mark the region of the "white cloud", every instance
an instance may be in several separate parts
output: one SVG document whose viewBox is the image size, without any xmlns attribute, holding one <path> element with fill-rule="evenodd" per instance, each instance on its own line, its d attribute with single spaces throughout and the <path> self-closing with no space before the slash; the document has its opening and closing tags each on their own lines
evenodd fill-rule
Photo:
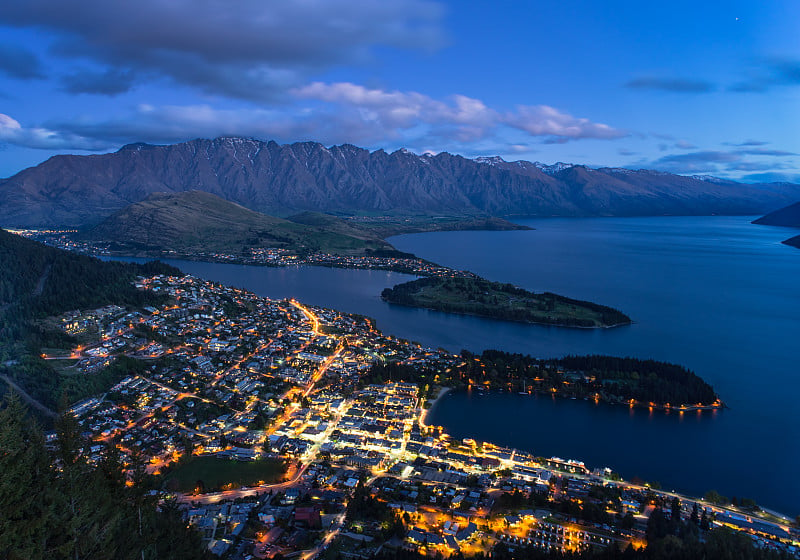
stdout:
<svg viewBox="0 0 800 560">
<path fill-rule="evenodd" d="M 104 150 L 110 147 L 106 141 L 86 138 L 76 135 L 38 127 L 27 128 L 22 126 L 17 120 L 5 114 L 0 113 L 0 143 L 4 143 L 36 149 L 69 149 L 95 151 Z"/>
<path fill-rule="evenodd" d="M 593 122 L 585 118 L 578 118 L 545 105 L 518 107 L 515 112 L 503 114 L 487 106 L 483 101 L 461 95 L 450 96 L 446 102 L 415 92 L 386 91 L 378 89 L 368 89 L 362 86 L 346 82 L 329 84 L 320 82 L 316 82 L 292 91 L 297 97 L 316 100 L 361 110 L 363 118 L 377 121 L 388 127 L 408 129 L 423 123 L 437 127 L 451 127 L 451 134 L 439 130 L 439 134 L 447 135 L 465 141 L 480 139 L 503 125 L 524 131 L 533 136 L 555 137 L 568 140 L 581 138 L 612 139 L 627 136 L 626 132 L 615 129 L 605 124 Z"/>
<path fill-rule="evenodd" d="M 616 129 L 601 123 L 595 123 L 585 118 L 578 118 L 546 105 L 537 105 L 535 106 L 518 106 L 516 112 L 505 115 L 503 121 L 507 125 L 527 132 L 533 136 L 550 136 L 565 139 L 593 138 L 598 139 L 613 139 L 628 136 L 627 132 Z"/>
</svg>

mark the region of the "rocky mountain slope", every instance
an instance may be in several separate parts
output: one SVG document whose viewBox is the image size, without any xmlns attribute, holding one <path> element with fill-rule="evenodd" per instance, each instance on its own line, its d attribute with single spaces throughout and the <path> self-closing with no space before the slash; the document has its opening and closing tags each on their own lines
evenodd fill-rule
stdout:
<svg viewBox="0 0 800 560">
<path fill-rule="evenodd" d="M 231 137 L 208 140 L 201 139 L 167 146 L 132 144 L 110 154 L 83 156 L 57 156 L 0 182 L 0 225 L 11 226 L 76 225 L 94 224 L 128 205 L 157 192 L 175 193 L 199 189 L 262 213 L 285 216 L 308 210 L 345 214 L 394 215 L 398 214 L 524 216 L 691 215 L 764 213 L 800 199 L 800 186 L 787 184 L 747 185 L 721 180 L 712 181 L 644 170 L 592 169 L 578 165 L 545 166 L 528 162 L 507 162 L 499 158 L 470 159 L 446 153 L 419 156 L 404 150 L 371 152 L 349 145 L 326 147 L 313 141 L 280 146 L 276 143 Z"/>
</svg>

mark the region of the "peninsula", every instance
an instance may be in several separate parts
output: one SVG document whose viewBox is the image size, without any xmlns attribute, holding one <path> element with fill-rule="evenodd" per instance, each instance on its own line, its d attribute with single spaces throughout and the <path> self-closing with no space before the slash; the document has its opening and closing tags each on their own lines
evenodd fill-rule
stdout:
<svg viewBox="0 0 800 560">
<path fill-rule="evenodd" d="M 588 328 L 611 327 L 630 324 L 631 320 L 627 315 L 613 308 L 585 301 L 576 300 L 547 292 L 534 293 L 507 283 L 494 282 L 477 277 L 428 277 L 402 284 L 383 290 L 382 298 L 391 303 L 448 312 L 472 315 L 497 319 L 562 326 Z"/>
</svg>

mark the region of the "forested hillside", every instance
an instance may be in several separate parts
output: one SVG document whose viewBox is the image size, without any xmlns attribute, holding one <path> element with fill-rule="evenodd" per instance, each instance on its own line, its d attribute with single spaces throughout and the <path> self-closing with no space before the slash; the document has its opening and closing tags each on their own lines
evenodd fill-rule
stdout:
<svg viewBox="0 0 800 560">
<path fill-rule="evenodd" d="M 179 270 L 158 262 L 139 264 L 101 261 L 97 259 L 53 248 L 4 231 L 0 229 L 0 375 L 5 376 L 46 407 L 55 409 L 62 389 L 62 381 L 52 367 L 39 357 L 41 346 L 64 347 L 73 342 L 65 333 L 41 327 L 41 321 L 44 317 L 79 308 L 94 308 L 112 304 L 123 306 L 142 306 L 162 303 L 162 297 L 136 289 L 133 283 L 137 276 L 149 276 L 157 274 L 182 274 Z M 6 383 L 0 384 L 0 392 L 5 391 Z"/>
</svg>

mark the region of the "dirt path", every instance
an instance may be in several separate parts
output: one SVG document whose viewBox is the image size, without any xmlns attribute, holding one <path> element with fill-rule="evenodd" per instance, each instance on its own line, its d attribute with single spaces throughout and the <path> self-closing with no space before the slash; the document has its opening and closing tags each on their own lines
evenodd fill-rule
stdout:
<svg viewBox="0 0 800 560">
<path fill-rule="evenodd" d="M 58 417 L 56 413 L 43 405 L 32 397 L 26 392 L 10 378 L 6 375 L 0 373 L 0 378 L 19 394 L 21 398 L 31 406 L 48 416 L 53 418 Z"/>
</svg>

